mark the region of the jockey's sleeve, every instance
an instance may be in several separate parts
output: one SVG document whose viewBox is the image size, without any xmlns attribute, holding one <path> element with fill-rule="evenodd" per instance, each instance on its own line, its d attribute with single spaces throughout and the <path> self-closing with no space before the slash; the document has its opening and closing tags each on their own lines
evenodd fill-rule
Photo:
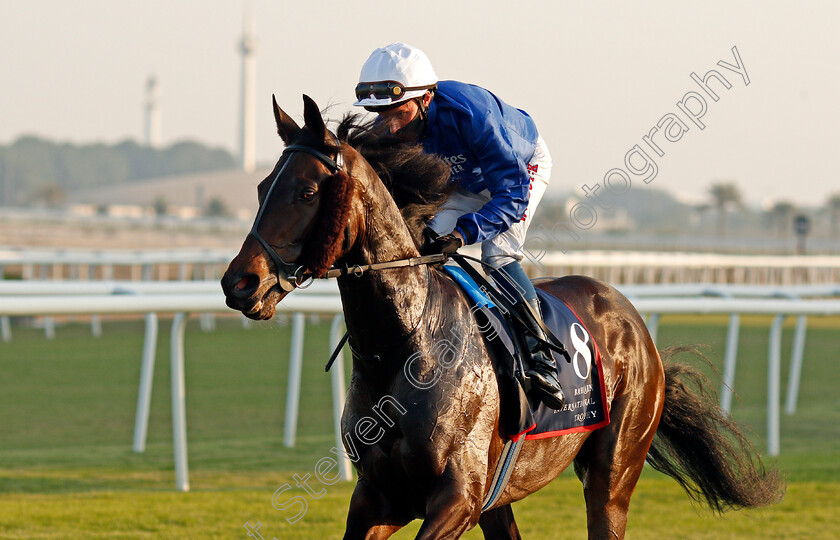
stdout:
<svg viewBox="0 0 840 540">
<path fill-rule="evenodd" d="M 516 153 L 509 141 L 514 134 L 507 133 L 503 125 L 491 113 L 484 117 L 472 118 L 468 133 L 472 134 L 471 149 L 479 162 L 487 188 L 492 198 L 477 212 L 465 214 L 458 219 L 456 229 L 465 239 L 466 244 L 479 243 L 504 232 L 513 224 L 521 220 L 526 210 L 529 198 L 529 175 L 526 164 Z"/>
</svg>

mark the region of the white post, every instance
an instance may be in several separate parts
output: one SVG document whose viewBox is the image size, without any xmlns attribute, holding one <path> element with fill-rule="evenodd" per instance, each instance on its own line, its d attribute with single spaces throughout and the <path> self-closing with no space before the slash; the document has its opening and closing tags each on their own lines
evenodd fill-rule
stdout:
<svg viewBox="0 0 840 540">
<path fill-rule="evenodd" d="M 189 491 L 186 430 L 185 405 L 184 348 L 184 333 L 188 315 L 184 313 L 177 313 L 173 320 L 171 332 L 171 387 L 174 460 L 176 480 L 176 490 L 181 491 Z"/>
<path fill-rule="evenodd" d="M 340 450 L 344 449 L 341 428 L 341 420 L 345 399 L 345 390 L 344 358 L 343 351 L 339 351 L 331 370 L 331 379 L 333 403 L 334 428 L 336 439 L 337 456 L 345 456 L 339 459 L 339 464 L 341 476 L 345 481 L 351 481 L 353 476 L 349 458 Z M 330 332 L 330 350 L 334 351 L 341 339 L 341 331 L 343 324 L 343 315 L 336 315 L 333 319 Z"/>
<path fill-rule="evenodd" d="M 2 342 L 10 342 L 12 337 L 10 321 L 10 317 L 6 316 L 2 316 L 0 319 L 0 336 L 2 336 Z"/>
<path fill-rule="evenodd" d="M 284 446 L 294 448 L 298 413 L 299 398 L 301 374 L 305 318 L 302 313 L 295 313 L 292 318 L 292 332 L 290 352 L 289 377 L 287 387 L 286 410 L 284 428 Z"/>
<path fill-rule="evenodd" d="M 91 315 L 90 321 L 91 327 L 91 332 L 93 337 L 101 337 L 102 333 L 102 323 L 100 315 Z M 87 268 L 86 276 L 86 280 L 96 280 L 96 272 L 97 264 L 89 264 Z"/>
<path fill-rule="evenodd" d="M 216 327 L 215 314 L 211 313 L 203 313 L 199 315 L 200 319 L 200 327 L 203 332 L 209 332 L 214 331 Z M 207 280 L 214 279 L 215 275 L 214 268 L 208 264 L 204 266 L 204 279 Z"/>
<path fill-rule="evenodd" d="M 728 328 L 724 366 L 722 378 L 721 399 L 720 403 L 721 409 L 728 414 L 731 413 L 732 396 L 734 389 L 734 382 L 739 334 L 739 324 L 740 316 L 736 312 L 730 315 Z"/>
<path fill-rule="evenodd" d="M 150 402 L 153 378 L 158 330 L 158 319 L 156 313 L 148 313 L 145 317 L 145 332 L 140 375 L 133 445 L 133 452 L 142 453 L 145 449 L 149 414 Z"/>
<path fill-rule="evenodd" d="M 657 312 L 650 315 L 647 323 L 647 327 L 652 341 L 656 343 L 658 327 L 660 316 Z"/>
<path fill-rule="evenodd" d="M 797 319 L 797 324 L 795 330 L 787 393 L 786 412 L 790 416 L 795 412 L 798 399 L 798 392 L 800 383 L 807 324 L 807 316 L 801 314 Z"/>
<path fill-rule="evenodd" d="M 91 327 L 91 332 L 92 336 L 97 338 L 102 336 L 102 323 L 101 316 L 97 315 L 92 315 L 90 319 Z"/>
<path fill-rule="evenodd" d="M 44 330 L 46 339 L 51 340 L 55 339 L 55 319 L 51 316 L 48 315 L 43 317 Z M 39 273 L 40 279 L 44 280 L 48 279 L 48 272 L 46 263 L 39 266 Z"/>
<path fill-rule="evenodd" d="M 55 340 L 55 321 L 54 317 L 50 316 L 44 316 L 43 320 L 45 335 L 46 339 L 51 340 Z"/>
<path fill-rule="evenodd" d="M 771 327 L 769 341 L 768 376 L 768 452 L 769 456 L 778 456 L 780 449 L 779 435 L 780 381 L 780 356 L 782 329 L 785 315 L 781 314 L 775 317 Z"/>
<path fill-rule="evenodd" d="M 0 316 L 0 337 L 3 342 L 11 342 L 11 334 L 10 317 L 6 316 Z M 5 270 L 3 265 L 0 265 L 0 280 L 5 279 Z"/>
</svg>

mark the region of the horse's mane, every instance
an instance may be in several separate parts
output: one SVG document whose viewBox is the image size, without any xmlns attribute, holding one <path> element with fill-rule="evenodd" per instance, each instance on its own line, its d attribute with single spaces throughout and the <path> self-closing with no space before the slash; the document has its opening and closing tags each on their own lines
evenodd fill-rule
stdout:
<svg viewBox="0 0 840 540">
<path fill-rule="evenodd" d="M 367 160 L 391 194 L 401 213 L 417 245 L 422 242 L 422 235 L 426 222 L 431 219 L 456 186 L 448 181 L 450 177 L 450 165 L 438 156 L 424 152 L 422 145 L 407 143 L 381 134 L 372 121 L 364 121 L 360 115 L 351 113 L 345 116 L 339 124 L 336 131 L 338 138 L 353 147 Z"/>
</svg>

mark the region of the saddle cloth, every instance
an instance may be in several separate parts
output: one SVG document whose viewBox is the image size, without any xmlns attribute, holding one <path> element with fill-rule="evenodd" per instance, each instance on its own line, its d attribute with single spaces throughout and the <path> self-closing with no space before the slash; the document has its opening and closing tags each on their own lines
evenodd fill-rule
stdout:
<svg viewBox="0 0 840 540">
<path fill-rule="evenodd" d="M 540 439 L 571 433 L 595 430 L 609 424 L 609 418 L 600 352 L 586 327 L 577 315 L 561 300 L 536 288 L 545 324 L 572 356 L 570 364 L 561 354 L 551 351 L 558 369 L 558 378 L 566 397 L 566 404 L 562 410 L 551 409 L 538 400 L 525 394 L 515 374 L 516 366 L 519 362 L 527 367 L 529 355 L 520 344 L 524 341 L 511 334 L 513 325 L 500 309 L 462 268 L 447 265 L 442 268 L 458 284 L 475 306 L 474 311 L 486 342 L 493 351 L 502 404 L 501 422 L 503 430 L 513 442 L 523 436 L 527 439 Z"/>
</svg>

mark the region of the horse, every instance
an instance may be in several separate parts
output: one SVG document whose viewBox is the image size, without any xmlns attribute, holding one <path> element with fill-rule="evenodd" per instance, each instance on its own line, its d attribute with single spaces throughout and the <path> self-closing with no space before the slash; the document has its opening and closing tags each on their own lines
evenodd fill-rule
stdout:
<svg viewBox="0 0 840 540">
<path fill-rule="evenodd" d="M 353 357 L 352 375 L 341 422 L 346 451 L 358 473 L 346 520 L 345 539 L 385 539 L 414 519 L 423 519 L 417 539 L 457 538 L 478 524 L 487 539 L 521 538 L 510 504 L 538 491 L 571 465 L 583 485 L 589 538 L 624 538 L 631 495 L 646 461 L 682 484 L 690 496 L 719 511 L 772 504 L 781 498 L 784 486 L 776 470 L 767 470 L 749 443 L 712 400 L 687 383 L 699 373 L 692 368 L 662 359 L 640 315 L 626 298 L 608 284 L 582 275 L 540 280 L 535 285 L 566 303 L 580 317 L 601 351 L 610 423 L 597 430 L 526 441 L 501 497 L 484 513 L 481 508 L 507 437 L 500 410 L 502 400 L 494 368 L 494 351 L 477 329 L 477 316 L 461 290 L 435 265 L 397 264 L 418 259 L 422 227 L 448 194 L 449 165 L 415 145 L 377 145 L 375 134 L 352 129 L 346 121 L 331 133 L 314 101 L 304 95 L 304 124 L 302 128 L 272 100 L 278 133 L 287 147 L 271 173 L 258 185 L 259 213 L 240 250 L 227 269 L 221 282 L 228 306 L 253 319 L 271 319 L 279 302 L 307 279 L 335 270 Z M 440 355 L 439 343 L 450 339 L 455 328 L 460 334 L 453 351 Z"/>
</svg>

